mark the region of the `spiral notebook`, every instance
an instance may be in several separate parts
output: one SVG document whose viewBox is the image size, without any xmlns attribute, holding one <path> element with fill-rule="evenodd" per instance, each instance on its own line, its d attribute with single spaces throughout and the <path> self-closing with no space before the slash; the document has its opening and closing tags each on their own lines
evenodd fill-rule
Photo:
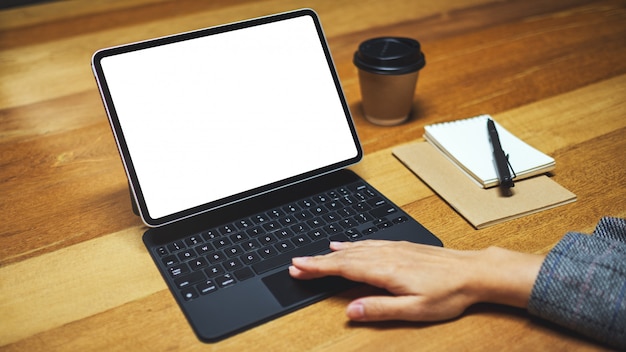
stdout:
<svg viewBox="0 0 626 352">
<path fill-rule="evenodd" d="M 425 139 L 481 187 L 486 188 L 498 185 L 498 180 L 494 164 L 492 150 L 487 130 L 487 120 L 492 117 L 488 115 L 481 115 L 475 117 L 425 126 Z M 526 143 L 505 129 L 494 120 L 504 152 L 508 155 L 510 165 L 516 175 L 515 181 L 549 172 L 555 168 L 555 160 L 547 155 Z"/>
</svg>

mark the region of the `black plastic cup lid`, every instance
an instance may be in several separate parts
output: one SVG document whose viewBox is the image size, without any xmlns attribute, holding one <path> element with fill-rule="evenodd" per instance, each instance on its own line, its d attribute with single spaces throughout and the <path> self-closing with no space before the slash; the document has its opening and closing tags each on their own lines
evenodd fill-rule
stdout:
<svg viewBox="0 0 626 352">
<path fill-rule="evenodd" d="M 421 50 L 420 43 L 414 39 L 398 37 L 383 37 L 370 39 L 361 43 L 357 51 L 354 55 L 354 64 L 360 69 L 373 73 L 395 75 L 410 73 L 419 70 L 425 66 L 425 57 Z"/>
</svg>

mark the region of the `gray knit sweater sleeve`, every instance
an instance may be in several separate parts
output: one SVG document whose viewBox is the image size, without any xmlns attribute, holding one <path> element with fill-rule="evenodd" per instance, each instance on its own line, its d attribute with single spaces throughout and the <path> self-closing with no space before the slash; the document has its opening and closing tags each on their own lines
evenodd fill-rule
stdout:
<svg viewBox="0 0 626 352">
<path fill-rule="evenodd" d="M 617 348 L 626 349 L 626 220 L 615 218 L 604 218 L 599 222 L 592 236 L 579 233 L 568 233 L 548 254 L 541 268 L 531 293 L 528 308 L 530 313 L 571 329 Z"/>
</svg>

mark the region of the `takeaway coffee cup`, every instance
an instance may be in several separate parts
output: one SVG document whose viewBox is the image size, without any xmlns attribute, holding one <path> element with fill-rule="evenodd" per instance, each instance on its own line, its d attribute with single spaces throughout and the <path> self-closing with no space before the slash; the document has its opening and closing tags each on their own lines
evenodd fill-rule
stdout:
<svg viewBox="0 0 626 352">
<path fill-rule="evenodd" d="M 358 69 L 362 100 L 362 106 L 366 119 L 375 124 L 387 126 L 396 125 L 404 122 L 409 118 L 419 72 L 425 65 L 425 58 L 419 42 L 413 39 L 397 37 L 382 37 L 367 40 L 360 44 L 354 55 L 354 63 Z"/>
</svg>

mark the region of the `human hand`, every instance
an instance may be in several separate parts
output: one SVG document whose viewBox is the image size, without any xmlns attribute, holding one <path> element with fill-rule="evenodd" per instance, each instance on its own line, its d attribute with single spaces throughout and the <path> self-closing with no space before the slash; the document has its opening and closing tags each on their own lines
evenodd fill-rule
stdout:
<svg viewBox="0 0 626 352">
<path fill-rule="evenodd" d="M 322 256 L 293 258 L 293 264 L 289 269 L 291 276 L 298 279 L 310 279 L 325 276 L 341 276 L 354 281 L 363 282 L 386 290 L 394 296 L 375 296 L 359 298 L 348 305 L 347 314 L 350 319 L 358 321 L 398 320 L 419 321 L 434 321 L 451 319 L 460 315 L 471 305 L 478 302 L 490 302 L 525 307 L 533 284 L 543 260 L 542 256 L 514 252 L 494 247 L 479 251 L 463 251 L 404 242 L 367 240 L 356 242 L 331 242 L 330 247 L 333 252 Z"/>
</svg>

